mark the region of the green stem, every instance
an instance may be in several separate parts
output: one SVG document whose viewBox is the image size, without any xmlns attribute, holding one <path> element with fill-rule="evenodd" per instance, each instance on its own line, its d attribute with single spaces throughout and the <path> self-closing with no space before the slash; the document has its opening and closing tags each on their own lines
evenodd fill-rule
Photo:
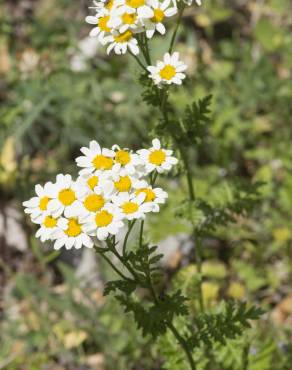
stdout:
<svg viewBox="0 0 292 370">
<path fill-rule="evenodd" d="M 196 370 L 196 366 L 191 353 L 186 342 L 183 337 L 182 338 L 175 327 L 172 323 L 168 323 L 168 326 L 183 349 L 184 350 L 189 362 L 191 369 L 192 370 Z"/>
<path fill-rule="evenodd" d="M 107 250 L 103 250 L 101 253 L 100 249 L 96 249 L 99 247 L 94 246 L 95 251 L 104 259 L 107 261 L 107 262 L 119 276 L 123 279 L 128 281 L 130 280 L 132 280 L 127 277 L 120 271 L 118 269 L 112 262 L 105 254 Z"/>
<path fill-rule="evenodd" d="M 134 225 L 136 221 L 135 219 L 134 221 L 130 222 L 129 225 L 128 230 L 125 237 L 123 244 L 122 250 L 123 256 L 125 255 L 127 244 L 128 239 Z"/>
<path fill-rule="evenodd" d="M 142 247 L 143 241 L 143 236 L 144 224 L 144 220 L 141 220 L 140 228 L 139 243 L 140 248 Z"/>
<path fill-rule="evenodd" d="M 126 260 L 125 257 L 126 256 L 121 256 L 118 252 L 115 247 L 115 241 L 114 239 L 112 243 L 109 241 L 107 242 L 109 250 L 111 251 L 128 270 L 133 276 L 136 281 L 136 282 L 140 282 L 140 278 L 139 277 L 134 270 L 129 264 Z"/>
<path fill-rule="evenodd" d="M 199 281 L 198 289 L 199 291 L 199 303 L 201 312 L 204 312 L 205 308 L 204 307 L 204 303 L 202 287 L 202 242 L 201 238 L 196 236 L 194 232 L 195 251 L 195 255 L 196 263 L 200 280 Z"/>
<path fill-rule="evenodd" d="M 147 69 L 138 57 L 130 51 L 129 52 L 132 56 L 137 62 L 144 71 L 148 73 L 148 70 Z"/>
<path fill-rule="evenodd" d="M 148 65 L 152 65 L 150 53 L 149 48 L 148 39 L 145 33 L 144 36 L 144 40 L 145 50 L 146 52 Z"/>
<path fill-rule="evenodd" d="M 138 34 L 137 33 L 137 38 L 138 44 L 141 50 L 144 57 L 145 61 L 147 65 L 150 65 L 150 62 L 149 57 L 147 53 L 147 52 L 143 38 L 143 36 Z M 147 70 L 145 66 L 144 68 Z"/>
<path fill-rule="evenodd" d="M 173 48 L 176 38 L 177 34 L 182 18 L 184 10 L 186 5 L 184 4 L 182 4 L 180 9 L 179 12 L 175 29 L 171 39 L 169 50 L 169 53 L 172 53 Z"/>
</svg>

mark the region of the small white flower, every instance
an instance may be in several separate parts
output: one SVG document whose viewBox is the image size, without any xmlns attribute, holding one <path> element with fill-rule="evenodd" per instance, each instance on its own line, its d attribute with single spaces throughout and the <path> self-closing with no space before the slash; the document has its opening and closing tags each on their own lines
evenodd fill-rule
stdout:
<svg viewBox="0 0 292 370">
<path fill-rule="evenodd" d="M 105 43 L 110 45 L 107 48 L 107 54 L 111 54 L 110 53 L 113 49 L 115 53 L 119 55 L 121 54 L 125 54 L 126 53 L 128 49 L 135 55 L 139 54 L 139 49 L 137 40 L 134 38 L 133 33 L 132 31 L 128 29 L 128 30 L 122 33 L 120 33 L 117 31 L 113 31 L 111 36 L 106 37 L 105 39 Z"/>
<path fill-rule="evenodd" d="M 166 17 L 170 17 L 176 14 L 177 12 L 177 8 L 172 6 L 173 7 L 169 7 L 170 4 L 170 0 L 165 0 L 161 3 L 157 0 L 149 0 L 149 4 L 151 5 L 153 9 L 154 15 L 153 17 L 145 20 L 144 22 L 146 30 L 146 34 L 147 38 L 152 38 L 156 29 L 160 34 L 164 35 L 166 31 L 165 27 L 162 22 Z"/>
<path fill-rule="evenodd" d="M 111 195 L 113 194 L 114 186 L 113 182 L 109 180 L 105 180 L 101 182 L 100 186 L 96 186 L 93 190 L 87 189 L 85 193 L 81 187 L 78 192 L 77 190 L 77 195 L 78 201 L 66 211 L 66 217 L 76 217 L 78 216 L 83 219 L 90 214 L 98 211 L 103 208 L 106 203 L 111 200 Z"/>
<path fill-rule="evenodd" d="M 101 148 L 99 144 L 95 141 L 91 141 L 89 144 L 89 147 L 83 147 L 79 150 L 85 155 L 77 157 L 76 160 L 77 166 L 84 168 L 79 173 L 81 175 L 95 172 L 96 171 L 103 171 L 109 174 L 114 164 L 114 158 L 115 154 L 114 151 L 110 150 L 106 148 Z"/>
<path fill-rule="evenodd" d="M 123 12 L 132 11 L 130 10 L 135 10 L 137 13 L 138 18 L 141 19 L 150 18 L 154 16 L 154 14 L 153 10 L 149 4 L 149 0 L 123 0 L 123 1 L 120 7 Z"/>
<path fill-rule="evenodd" d="M 114 172 L 112 177 L 114 189 L 117 193 L 127 192 L 128 194 L 131 190 L 133 186 L 133 182 L 137 180 L 123 171 L 119 172 L 121 173 L 114 174 Z"/>
<path fill-rule="evenodd" d="M 35 219 L 46 212 L 48 208 L 48 205 L 51 199 L 50 195 L 54 188 L 54 186 L 50 181 L 43 186 L 39 185 L 39 184 L 35 186 L 35 190 L 36 196 L 27 201 L 23 202 L 23 206 L 26 207 L 24 210 L 25 213 L 30 214 L 33 223 Z"/>
<path fill-rule="evenodd" d="M 150 73 L 149 77 L 151 78 L 158 87 L 162 87 L 165 84 L 169 85 L 170 84 L 178 84 L 178 85 L 182 84 L 182 80 L 185 78 L 185 74 L 181 72 L 186 71 L 187 67 L 183 62 L 179 60 L 179 52 L 174 52 L 171 56 L 168 52 L 164 56 L 163 61 L 158 61 L 156 66 L 148 66 L 147 69 Z"/>
<path fill-rule="evenodd" d="M 111 32 L 111 28 L 108 24 L 109 22 L 110 16 L 109 12 L 101 12 L 99 13 L 98 13 L 94 16 L 87 16 L 85 20 L 86 20 L 86 22 L 90 24 L 95 25 L 95 27 L 91 30 L 89 35 L 92 37 L 97 37 L 100 43 L 104 44 L 104 40 L 106 35 L 107 35 Z"/>
<path fill-rule="evenodd" d="M 133 175 L 136 171 L 136 167 L 140 164 L 139 156 L 136 154 L 130 152 L 130 151 L 126 149 L 122 149 L 117 145 L 113 145 L 112 149 L 115 153 L 115 164 L 113 167 L 113 172 L 120 172 L 122 169 L 125 174 Z"/>
<path fill-rule="evenodd" d="M 49 195 L 51 199 L 48 204 L 48 211 L 55 217 L 59 217 L 63 213 L 66 215 L 72 208 L 76 207 L 79 203 L 77 197 L 77 193 L 81 191 L 80 189 L 80 185 L 73 181 L 71 175 L 67 175 L 59 174 L 56 178 L 56 182 L 50 190 Z"/>
<path fill-rule="evenodd" d="M 128 9 L 124 10 L 123 8 L 119 7 L 118 8 L 117 7 L 113 13 L 112 11 L 111 17 L 108 23 L 109 27 L 118 30 L 121 34 L 125 32 L 129 29 L 135 32 L 136 33 L 143 30 L 142 26 L 135 9 Z"/>
<path fill-rule="evenodd" d="M 84 223 L 81 222 L 79 218 L 63 218 L 63 217 L 58 220 L 57 225 L 58 225 L 58 229 L 54 235 L 53 234 L 53 239 L 57 239 L 54 244 L 54 249 L 59 249 L 64 246 L 66 249 L 70 249 L 73 247 L 79 250 L 83 245 L 89 248 L 93 248 L 93 242 L 90 237 L 84 230 Z"/>
<path fill-rule="evenodd" d="M 139 155 L 140 155 L 141 161 L 144 165 L 147 173 L 157 170 L 158 173 L 162 173 L 170 170 L 172 166 L 177 164 L 178 160 L 172 156 L 173 152 L 172 150 L 166 150 L 161 148 L 160 140 L 155 139 L 151 142 L 153 146 L 149 149 L 142 149 L 138 151 Z"/>
<path fill-rule="evenodd" d="M 52 240 L 52 237 L 54 233 L 58 230 L 57 221 L 58 223 L 58 218 L 56 218 L 51 215 L 47 212 L 38 217 L 38 218 L 34 221 L 40 225 L 40 226 L 36 233 L 36 238 L 40 238 L 41 242 L 44 242 L 48 240 Z"/>
<path fill-rule="evenodd" d="M 124 218 L 130 220 L 142 218 L 145 218 L 145 213 L 152 212 L 152 205 L 148 203 L 144 203 L 145 197 L 146 197 L 145 193 L 141 193 L 138 195 L 134 194 L 123 193 L 119 193 L 119 195 L 114 196 L 112 200 L 114 204 L 118 206 Z"/>
<path fill-rule="evenodd" d="M 89 192 L 94 190 L 98 191 L 102 190 L 105 185 L 105 181 L 106 181 L 108 177 L 103 171 L 99 170 L 98 170 L 93 173 L 87 173 L 80 175 L 79 176 L 76 181 L 81 187 L 85 187 L 88 193 Z"/>
<path fill-rule="evenodd" d="M 160 208 L 159 206 L 160 204 L 164 204 L 167 198 L 168 198 L 168 194 L 160 188 L 154 188 L 148 184 L 145 180 L 141 180 L 134 183 L 133 187 L 136 189 L 135 192 L 136 195 L 139 195 L 140 193 L 144 193 L 145 195 L 144 203 L 150 203 L 152 207 L 152 212 L 159 212 Z"/>
<path fill-rule="evenodd" d="M 94 214 L 91 214 L 87 219 L 85 229 L 89 235 L 95 236 L 100 240 L 104 240 L 110 235 L 116 235 L 119 231 L 124 225 L 122 221 L 122 215 L 118 207 L 112 204 L 108 203 L 100 210 Z"/>
</svg>

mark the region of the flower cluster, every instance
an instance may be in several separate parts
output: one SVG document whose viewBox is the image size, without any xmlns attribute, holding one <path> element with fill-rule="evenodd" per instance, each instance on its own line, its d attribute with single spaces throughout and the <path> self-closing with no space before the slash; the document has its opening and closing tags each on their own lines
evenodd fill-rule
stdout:
<svg viewBox="0 0 292 370">
<path fill-rule="evenodd" d="M 112 50 L 117 54 L 125 54 L 128 50 L 136 56 L 139 52 L 139 42 L 143 42 L 142 39 L 145 34 L 147 38 L 152 38 L 156 31 L 163 35 L 166 31 L 164 24 L 165 19 L 174 15 L 177 13 L 177 6 L 170 2 L 172 0 L 165 0 L 161 2 L 158 0 L 102 0 L 95 3 L 96 15 L 86 17 L 86 22 L 95 26 L 90 32 L 90 36 L 97 37 L 100 43 L 107 46 L 108 55 Z"/>
<path fill-rule="evenodd" d="M 49 182 L 43 186 L 35 185 L 36 196 L 23 203 L 26 213 L 30 215 L 33 222 L 39 225 L 36 235 L 41 241 L 54 240 L 54 249 L 60 249 L 63 245 L 68 249 L 74 247 L 78 249 L 82 246 L 93 247 L 94 239 L 105 240 L 111 235 L 116 235 L 123 226 L 125 221 L 132 222 L 137 219 L 144 219 L 147 213 L 160 211 L 160 204 L 164 203 L 168 195 L 160 187 L 154 187 L 154 180 L 156 175 L 168 171 L 177 163 L 177 159 L 172 156 L 172 150 L 162 149 L 159 139 L 153 139 L 151 148 L 139 150 L 135 153 L 127 149 L 122 149 L 115 144 L 111 149 L 101 147 L 96 141 L 91 141 L 88 147 L 81 147 L 82 156 L 76 159 L 77 166 L 81 168 L 78 178 L 75 182 L 70 175 L 57 174 L 55 183 Z M 145 179 L 150 178 L 150 183 Z"/>
</svg>

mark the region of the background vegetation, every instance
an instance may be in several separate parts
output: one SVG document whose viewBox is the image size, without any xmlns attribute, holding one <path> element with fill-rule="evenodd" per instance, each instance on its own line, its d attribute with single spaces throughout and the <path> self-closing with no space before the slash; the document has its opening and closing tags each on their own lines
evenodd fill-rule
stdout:
<svg viewBox="0 0 292 370">
<path fill-rule="evenodd" d="M 34 237 L 34 228 L 22 215 L 21 202 L 32 194 L 34 184 L 52 179 L 59 171 L 73 173 L 74 160 L 81 145 L 94 138 L 106 146 L 115 143 L 134 149 L 149 143 L 149 132 L 158 116 L 141 101 L 137 67 L 129 57 L 108 57 L 96 41 L 87 37 L 90 28 L 83 22 L 89 5 L 86 1 L 52 0 L 0 1 L 0 248 L 1 312 L 0 369 L 17 370 L 82 370 L 161 370 L 164 354 L 171 358 L 164 368 L 186 370 L 177 354 L 176 344 L 168 334 L 154 346 L 134 327 L 131 315 L 124 316 L 114 300 L 102 297 L 103 281 L 111 274 L 99 260 L 97 267 L 87 251 L 80 253 L 53 253 L 50 245 L 42 246 Z M 206 0 L 203 7 L 189 7 L 180 31 L 178 49 L 189 66 L 186 89 L 178 89 L 171 97 L 179 112 L 186 103 L 212 93 L 212 118 L 204 139 L 194 147 L 196 162 L 192 163 L 196 193 L 213 204 L 224 205 L 231 199 L 233 186 L 259 181 L 264 183 L 260 189 L 260 200 L 249 217 L 238 217 L 235 224 L 221 227 L 204 240 L 203 289 L 205 303 L 211 310 L 216 309 L 220 300 L 227 297 L 257 303 L 266 313 L 244 338 L 229 341 L 218 348 L 215 365 L 209 364 L 210 369 L 291 370 L 292 356 L 292 151 L 291 108 L 292 92 L 292 7 L 289 0 L 226 1 L 220 0 Z M 170 201 L 158 218 L 152 217 L 147 227 L 153 239 L 167 255 L 163 263 L 168 277 L 164 284 L 169 290 L 179 286 L 190 298 L 190 306 L 195 295 L 196 268 L 193 253 L 185 234 L 190 226 L 179 221 L 171 210 L 179 207 L 185 190 L 176 187 L 176 178 L 165 182 L 170 191 Z M 156 37 L 152 52 L 159 58 L 166 47 L 165 38 Z M 248 362 L 244 362 L 238 350 L 241 341 L 245 342 Z"/>
</svg>

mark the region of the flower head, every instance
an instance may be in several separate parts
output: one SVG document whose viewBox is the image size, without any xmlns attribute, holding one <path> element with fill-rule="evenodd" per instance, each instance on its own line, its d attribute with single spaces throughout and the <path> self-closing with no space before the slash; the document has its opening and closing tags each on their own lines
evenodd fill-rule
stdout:
<svg viewBox="0 0 292 370">
<path fill-rule="evenodd" d="M 53 235 L 57 232 L 58 228 L 58 218 L 53 216 L 49 213 L 45 212 L 34 221 L 39 224 L 39 228 L 36 233 L 36 237 L 40 239 L 43 243 L 44 242 L 48 240 L 52 240 Z"/>
<path fill-rule="evenodd" d="M 89 235 L 84 231 L 84 224 L 81 219 L 77 217 L 71 218 L 65 218 L 63 217 L 58 220 L 57 224 L 58 228 L 52 238 L 56 239 L 54 245 L 54 249 L 59 249 L 64 246 L 66 249 L 70 249 L 73 247 L 79 250 L 83 245 L 89 248 L 93 248 L 93 242 Z"/>
<path fill-rule="evenodd" d="M 22 203 L 25 208 L 24 212 L 30 215 L 33 222 L 37 218 L 43 214 L 47 212 L 48 206 L 49 203 L 51 199 L 51 195 L 54 190 L 54 186 L 50 181 L 43 186 L 39 185 L 39 184 L 35 186 L 35 190 L 36 196 L 33 197 L 29 200 Z"/>
<path fill-rule="evenodd" d="M 174 52 L 171 56 L 168 52 L 164 56 L 163 61 L 157 61 L 156 66 L 148 66 L 147 69 L 150 73 L 149 77 L 153 80 L 155 84 L 161 87 L 164 85 L 176 84 L 180 85 L 185 77 L 184 71 L 188 68 L 183 62 L 179 60 L 179 52 Z"/>
<path fill-rule="evenodd" d="M 80 175 L 86 174 L 93 173 L 97 171 L 101 171 L 105 174 L 110 172 L 114 164 L 114 158 L 115 154 L 112 150 L 105 148 L 101 148 L 99 144 L 95 141 L 91 141 L 89 144 L 89 147 L 83 147 L 79 150 L 85 155 L 77 157 L 76 160 L 77 166 L 84 168 L 80 171 Z"/>
<path fill-rule="evenodd" d="M 152 147 L 148 149 L 142 149 L 137 152 L 140 154 L 141 161 L 145 167 L 146 173 L 149 173 L 155 170 L 159 173 L 162 173 L 171 169 L 173 165 L 177 164 L 178 160 L 172 156 L 172 150 L 168 150 L 161 148 L 161 142 L 157 139 L 152 140 Z"/>
<path fill-rule="evenodd" d="M 56 178 L 56 182 L 53 187 L 50 187 L 49 195 L 51 199 L 48 204 L 48 210 L 54 217 L 58 217 L 64 212 L 65 216 L 68 211 L 69 211 L 78 204 L 77 192 L 80 192 L 80 189 L 77 183 L 72 179 L 71 175 L 67 175 L 59 174 Z"/>
<path fill-rule="evenodd" d="M 129 29 L 125 30 L 127 31 L 121 33 L 118 31 L 113 31 L 112 34 L 105 39 L 105 43 L 110 45 L 107 47 L 107 51 L 108 55 L 113 49 L 116 54 L 125 54 L 129 48 L 129 51 L 135 55 L 139 54 L 139 49 L 137 40 L 134 37 L 133 31 Z"/>
<path fill-rule="evenodd" d="M 122 221 L 123 218 L 120 209 L 112 203 L 107 203 L 104 207 L 95 213 L 90 215 L 87 219 L 85 228 L 89 235 L 96 236 L 100 240 L 104 240 L 110 235 L 116 235 L 118 232 L 124 225 Z"/>
<path fill-rule="evenodd" d="M 103 45 L 106 34 L 107 36 L 111 31 L 111 27 L 110 29 L 109 22 L 110 16 L 108 11 L 104 12 L 100 12 L 93 16 L 87 16 L 85 20 L 86 20 L 86 22 L 90 24 L 95 25 L 95 27 L 91 30 L 89 35 L 92 37 L 98 37 L 98 39 Z"/>
<path fill-rule="evenodd" d="M 142 194 L 140 193 L 145 194 L 144 203 L 148 203 L 151 204 L 152 208 L 152 212 L 159 212 L 160 208 L 159 206 L 160 204 L 164 204 L 168 196 L 168 194 L 160 188 L 154 188 L 150 185 L 144 180 L 142 180 L 135 183 L 134 182 L 135 194 L 137 195 Z"/>
<path fill-rule="evenodd" d="M 126 193 L 121 193 L 113 197 L 113 203 L 118 206 L 123 217 L 129 220 L 145 218 L 145 214 L 152 211 L 152 205 L 150 204 L 144 203 L 145 197 L 146 197 L 144 193 L 141 193 L 137 195 L 134 193 L 130 194 Z"/>
<path fill-rule="evenodd" d="M 166 19 L 164 18 L 170 17 L 176 14 L 177 12 L 177 8 L 173 6 L 170 7 L 170 0 L 165 0 L 161 3 L 157 0 L 149 0 L 149 2 L 152 7 L 154 15 L 151 18 L 145 19 L 144 23 L 145 25 L 147 38 L 152 38 L 156 29 L 161 35 L 165 34 L 166 30 L 164 25 L 162 22 Z"/>
</svg>

